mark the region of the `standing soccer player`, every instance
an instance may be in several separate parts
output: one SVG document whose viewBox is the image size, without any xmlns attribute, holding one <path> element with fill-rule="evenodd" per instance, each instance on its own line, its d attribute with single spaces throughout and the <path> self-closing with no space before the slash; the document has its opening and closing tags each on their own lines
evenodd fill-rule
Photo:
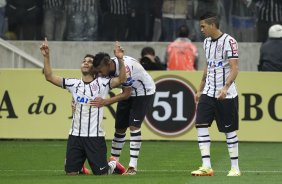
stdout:
<svg viewBox="0 0 282 184">
<path fill-rule="evenodd" d="M 126 69 L 127 81 L 123 83 L 122 88 L 123 92 L 114 97 L 107 99 L 98 98 L 93 101 L 95 106 L 99 106 L 108 105 L 118 101 L 116 114 L 115 127 L 115 132 L 114 137 L 112 143 L 111 155 L 117 159 L 115 160 L 119 160 L 120 155 L 125 142 L 126 131 L 128 127 L 130 130 L 130 159 L 129 166 L 127 170 L 124 174 L 131 175 L 135 175 L 137 171 L 137 161 L 139 156 L 139 152 L 141 147 L 141 125 L 144 119 L 146 114 L 152 105 L 154 97 L 156 87 L 154 82 L 152 78 L 145 70 L 142 66 L 137 60 L 133 58 L 128 56 L 123 57 Z M 95 55 L 94 62 L 94 66 L 102 76 L 117 76 L 121 74 L 117 68 L 119 68 L 119 64 L 118 60 L 123 59 L 117 57 L 111 58 L 103 53 L 99 53 Z"/>
<path fill-rule="evenodd" d="M 118 70 L 120 73 L 119 77 L 109 78 L 105 78 L 94 76 L 93 60 L 95 56 L 91 55 L 87 55 L 82 59 L 81 67 L 82 79 L 68 78 L 64 78 L 53 74 L 50 62 L 50 54 L 47 40 L 45 37 L 45 42 L 41 45 L 40 49 L 44 59 L 44 73 L 46 80 L 59 87 L 65 88 L 71 93 L 75 103 L 75 110 L 73 113 L 72 125 L 69 132 L 67 147 L 65 166 L 65 170 L 68 175 L 77 175 L 80 171 L 86 159 L 87 159 L 94 175 L 100 175 L 111 174 L 115 170 L 120 173 L 125 172 L 125 168 L 118 162 L 114 159 L 110 159 L 109 164 L 107 161 L 107 151 L 105 139 L 105 133 L 102 128 L 103 112 L 103 108 L 94 107 L 89 103 L 97 97 L 103 97 L 105 98 L 111 88 L 116 87 L 126 80 L 126 76 L 125 67 L 122 59 L 118 60 L 119 66 Z M 115 50 L 115 55 L 120 58 L 123 58 L 123 51 L 117 44 Z"/>
<path fill-rule="evenodd" d="M 196 95 L 196 100 L 198 104 L 196 115 L 196 125 L 198 136 L 198 142 L 202 158 L 202 166 L 197 170 L 190 172 L 194 176 L 213 176 L 214 172 L 211 166 L 210 157 L 210 142 L 211 142 L 208 129 L 215 118 L 219 132 L 225 133 L 226 137 L 229 154 L 231 161 L 231 169 L 227 176 L 241 176 L 238 163 L 238 138 L 236 132 L 238 129 L 238 96 L 235 83 L 235 80 L 238 73 L 238 46 L 236 40 L 226 33 L 222 33 L 219 29 L 219 21 L 216 15 L 211 13 L 207 13 L 200 17 L 201 32 L 207 37 L 204 41 L 204 50 L 207 62 L 199 88 Z"/>
</svg>

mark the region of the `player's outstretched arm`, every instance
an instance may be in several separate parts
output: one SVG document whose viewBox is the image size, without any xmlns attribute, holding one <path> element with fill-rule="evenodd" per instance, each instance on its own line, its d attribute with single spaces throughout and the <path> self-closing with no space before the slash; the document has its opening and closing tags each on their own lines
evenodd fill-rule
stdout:
<svg viewBox="0 0 282 184">
<path fill-rule="evenodd" d="M 62 77 L 54 75 L 52 72 L 52 70 L 50 62 L 50 50 L 49 50 L 47 38 L 45 38 L 44 42 L 41 44 L 40 49 L 41 52 L 44 58 L 44 71 L 45 79 L 55 85 L 61 87 L 62 85 L 63 80 Z"/>
<path fill-rule="evenodd" d="M 114 48 L 114 53 L 118 60 L 119 64 L 119 75 L 118 77 L 114 77 L 111 81 L 111 87 L 114 88 L 119 86 L 127 80 L 126 73 L 125 65 L 124 62 L 123 58 L 124 54 L 124 49 L 120 46 L 119 42 L 116 42 L 115 49 Z"/>
</svg>

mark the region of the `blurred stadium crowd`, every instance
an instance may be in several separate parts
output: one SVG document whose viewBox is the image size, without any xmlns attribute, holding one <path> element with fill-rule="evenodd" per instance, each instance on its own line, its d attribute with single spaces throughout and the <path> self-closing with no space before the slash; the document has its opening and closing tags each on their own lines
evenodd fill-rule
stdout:
<svg viewBox="0 0 282 184">
<path fill-rule="evenodd" d="M 179 26 L 184 24 L 188 26 L 190 30 L 189 38 L 193 41 L 203 41 L 203 37 L 200 32 L 199 25 L 199 16 L 207 10 L 218 14 L 221 21 L 221 30 L 231 35 L 236 38 L 238 42 L 263 42 L 267 39 L 269 27 L 274 24 L 282 24 L 282 0 L 23 0 L 0 0 L 0 36 L 5 39 L 12 40 L 41 40 L 46 35 L 49 40 L 80 41 L 111 41 L 115 40 L 124 41 L 173 41 L 177 36 L 176 31 Z"/>
</svg>

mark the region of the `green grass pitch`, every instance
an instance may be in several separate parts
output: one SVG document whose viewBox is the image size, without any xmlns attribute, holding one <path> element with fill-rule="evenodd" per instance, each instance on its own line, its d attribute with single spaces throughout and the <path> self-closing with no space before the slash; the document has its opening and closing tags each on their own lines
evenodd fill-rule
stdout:
<svg viewBox="0 0 282 184">
<path fill-rule="evenodd" d="M 7 184 L 11 183 L 20 184 L 73 184 L 77 183 L 84 184 L 114 184 L 118 183 L 127 184 L 144 184 L 157 183 L 164 184 L 169 183 L 176 184 L 180 183 L 183 184 L 206 183 L 210 184 L 229 183 L 255 183 L 268 183 L 266 184 L 282 183 L 282 143 L 266 143 L 240 142 L 239 147 L 239 160 L 242 173 L 242 177 L 226 177 L 227 173 L 230 168 L 230 161 L 228 155 L 227 147 L 225 142 L 212 142 L 211 147 L 211 152 L 212 166 L 215 171 L 215 177 L 191 177 L 190 172 L 200 166 L 201 160 L 197 142 L 189 141 L 143 141 L 138 166 L 139 172 L 134 176 L 123 176 L 119 175 L 101 176 L 66 176 L 63 169 L 66 145 L 66 141 L 59 140 L 0 140 L 0 184 Z M 127 141 L 120 161 L 127 166 L 129 159 L 129 145 Z M 111 141 L 107 141 L 109 155 Z"/>
</svg>

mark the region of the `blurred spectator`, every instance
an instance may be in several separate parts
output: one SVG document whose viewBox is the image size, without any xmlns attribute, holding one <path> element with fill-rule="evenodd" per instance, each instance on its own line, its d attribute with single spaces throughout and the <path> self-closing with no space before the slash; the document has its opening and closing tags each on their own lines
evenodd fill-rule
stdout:
<svg viewBox="0 0 282 184">
<path fill-rule="evenodd" d="M 154 17 L 153 26 L 152 41 L 160 41 L 162 30 L 161 22 L 162 14 L 162 9 L 161 11 L 163 0 L 154 0 L 153 9 L 153 13 Z"/>
<path fill-rule="evenodd" d="M 269 35 L 269 39 L 264 43 L 262 45 L 260 51 L 260 58 L 258 68 L 259 71 L 282 71 L 282 54 L 281 50 L 282 46 L 282 26 L 278 24 L 277 24 L 270 27 L 268 35 Z"/>
<path fill-rule="evenodd" d="M 5 21 L 5 12 L 6 0 L 0 0 L 0 38 L 3 38 L 4 33 Z"/>
<path fill-rule="evenodd" d="M 176 33 L 177 28 L 181 26 L 182 25 L 186 25 L 186 19 L 189 7 L 188 6 L 188 2 L 191 0 L 163 0 L 162 9 L 162 28 L 163 40 L 166 41 L 173 41 L 176 37 L 177 36 Z"/>
<path fill-rule="evenodd" d="M 179 28 L 178 33 L 178 38 L 174 41 L 168 45 L 166 53 L 165 60 L 167 64 L 167 70 L 191 70 L 189 71 L 197 70 L 198 54 L 196 46 L 194 45 L 188 37 L 189 33 L 189 30 L 187 26 L 184 25 Z"/>
<path fill-rule="evenodd" d="M 64 5 L 65 1 L 66 0 L 44 0 L 43 5 L 43 11 L 44 15 L 43 24 L 43 36 L 48 38 L 48 40 L 54 40 L 59 41 L 63 40 L 66 26 L 66 13 Z"/>
<path fill-rule="evenodd" d="M 131 16 L 129 22 L 129 34 L 128 41 L 151 41 L 152 39 L 153 28 L 154 20 L 154 6 L 156 2 L 152 3 L 152 1 L 150 0 L 141 0 L 143 1 L 137 0 L 130 0 L 131 8 Z"/>
<path fill-rule="evenodd" d="M 8 19 L 8 28 L 9 32 L 14 32 L 16 35 L 17 39 L 22 40 L 37 40 L 41 38 L 42 16 L 42 1 L 40 0 L 7 0 L 6 11 Z"/>
<path fill-rule="evenodd" d="M 128 36 L 129 18 L 131 16 L 135 16 L 133 11 L 132 13 L 131 11 L 130 4 L 130 0 L 100 0 L 103 14 L 102 32 L 103 34 L 103 40 L 106 41 L 114 41 L 112 40 L 126 41 Z"/>
<path fill-rule="evenodd" d="M 141 52 L 141 57 L 140 62 L 142 66 L 143 66 L 145 70 L 166 70 L 165 66 L 161 63 L 160 58 L 157 56 L 155 56 L 155 50 L 151 47 L 144 47 Z"/>
<path fill-rule="evenodd" d="M 100 8 L 99 0 L 66 0 L 65 3 L 67 14 L 67 20 L 66 39 L 70 41 L 90 41 L 97 40 L 98 38 L 98 16 L 99 6 Z"/>
<path fill-rule="evenodd" d="M 250 6 L 250 4 L 248 0 L 232 0 L 231 3 L 231 13 L 230 17 L 231 19 L 230 23 L 232 32 L 237 41 L 242 42 L 252 42 L 256 41 L 256 33 L 255 18 L 255 14 L 253 6 Z"/>
<path fill-rule="evenodd" d="M 265 42 L 267 39 L 267 35 L 268 29 L 272 26 L 270 25 L 278 24 L 282 24 L 282 1 L 280 0 L 254 0 L 255 4 L 257 8 L 257 19 L 258 17 L 257 24 L 258 42 Z M 252 2 L 251 0 L 248 1 Z"/>
</svg>

